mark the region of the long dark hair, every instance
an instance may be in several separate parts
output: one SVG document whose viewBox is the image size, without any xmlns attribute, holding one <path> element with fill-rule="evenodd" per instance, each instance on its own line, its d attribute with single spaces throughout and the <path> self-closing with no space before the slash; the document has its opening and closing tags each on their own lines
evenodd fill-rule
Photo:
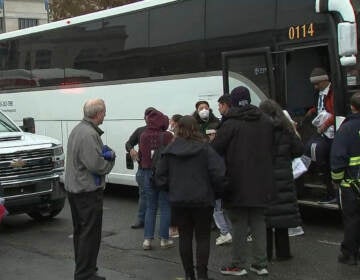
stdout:
<svg viewBox="0 0 360 280">
<path fill-rule="evenodd" d="M 181 117 L 179 121 L 178 122 L 178 128 L 176 132 L 176 137 L 183 138 L 188 140 L 192 140 L 202 142 L 206 141 L 205 140 L 203 136 L 199 131 L 198 127 L 198 123 L 194 117 L 189 115 L 184 115 L 186 116 Z"/>
<path fill-rule="evenodd" d="M 281 107 L 278 103 L 273 100 L 269 99 L 262 101 L 259 106 L 260 110 L 271 117 L 274 121 L 278 123 L 284 128 L 290 131 L 290 132 L 294 132 L 294 128 L 292 124 L 288 118 L 285 115 Z"/>
</svg>

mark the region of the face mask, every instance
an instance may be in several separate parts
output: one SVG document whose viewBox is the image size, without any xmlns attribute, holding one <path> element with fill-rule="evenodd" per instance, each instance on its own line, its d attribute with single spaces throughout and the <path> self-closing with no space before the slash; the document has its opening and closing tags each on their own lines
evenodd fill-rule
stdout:
<svg viewBox="0 0 360 280">
<path fill-rule="evenodd" d="M 198 113 L 201 119 L 203 119 L 203 120 L 208 118 L 209 116 L 209 110 L 205 109 L 202 110 L 198 112 Z"/>
</svg>

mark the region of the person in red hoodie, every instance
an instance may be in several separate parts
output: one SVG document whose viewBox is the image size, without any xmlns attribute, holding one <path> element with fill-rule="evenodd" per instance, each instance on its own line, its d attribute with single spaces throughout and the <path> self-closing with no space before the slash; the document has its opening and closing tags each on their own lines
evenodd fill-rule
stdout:
<svg viewBox="0 0 360 280">
<path fill-rule="evenodd" d="M 160 248 L 169 248 L 174 246 L 173 241 L 169 239 L 169 230 L 171 218 L 171 210 L 167 192 L 156 190 L 152 185 L 153 161 L 153 157 L 157 149 L 162 146 L 165 146 L 172 141 L 173 136 L 171 132 L 167 131 L 169 125 L 169 121 L 168 117 L 157 110 L 153 110 L 146 116 L 145 120 L 147 125 L 146 128 L 140 137 L 139 150 L 140 165 L 144 172 L 144 188 L 146 203 L 146 209 L 144 229 L 144 236 L 143 249 L 148 250 L 152 249 L 152 241 L 154 237 L 157 209 L 159 204 L 160 210 Z"/>
</svg>

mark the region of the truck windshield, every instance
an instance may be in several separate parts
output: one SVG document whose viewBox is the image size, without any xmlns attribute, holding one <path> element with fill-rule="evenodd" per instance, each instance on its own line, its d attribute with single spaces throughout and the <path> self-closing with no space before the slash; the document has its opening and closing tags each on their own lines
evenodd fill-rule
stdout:
<svg viewBox="0 0 360 280">
<path fill-rule="evenodd" d="M 7 117 L 0 112 L 0 133 L 3 132 L 18 132 L 19 130 Z"/>
</svg>

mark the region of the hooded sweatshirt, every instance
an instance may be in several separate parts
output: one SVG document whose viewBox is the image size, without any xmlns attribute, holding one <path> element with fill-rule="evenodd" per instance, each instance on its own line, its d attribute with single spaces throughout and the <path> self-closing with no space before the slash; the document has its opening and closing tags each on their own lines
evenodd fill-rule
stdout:
<svg viewBox="0 0 360 280">
<path fill-rule="evenodd" d="M 157 167 L 155 177 L 155 185 L 162 189 L 168 189 L 169 193 L 169 201 L 174 206 L 187 207 L 212 206 L 215 198 L 216 194 L 221 195 L 223 189 L 225 184 L 225 166 L 222 159 L 216 153 L 211 146 L 207 143 L 183 139 L 185 138 L 175 138 L 175 140 L 165 149 Z"/>
<path fill-rule="evenodd" d="M 146 168 L 150 169 L 152 166 L 152 156 L 155 150 L 161 146 L 165 146 L 171 142 L 173 135 L 167 129 L 169 125 L 169 121 L 168 117 L 160 112 L 161 111 L 154 110 L 147 115 L 146 120 L 147 125 L 144 131 L 140 137 L 139 149 L 140 163 L 141 168 Z"/>
</svg>

